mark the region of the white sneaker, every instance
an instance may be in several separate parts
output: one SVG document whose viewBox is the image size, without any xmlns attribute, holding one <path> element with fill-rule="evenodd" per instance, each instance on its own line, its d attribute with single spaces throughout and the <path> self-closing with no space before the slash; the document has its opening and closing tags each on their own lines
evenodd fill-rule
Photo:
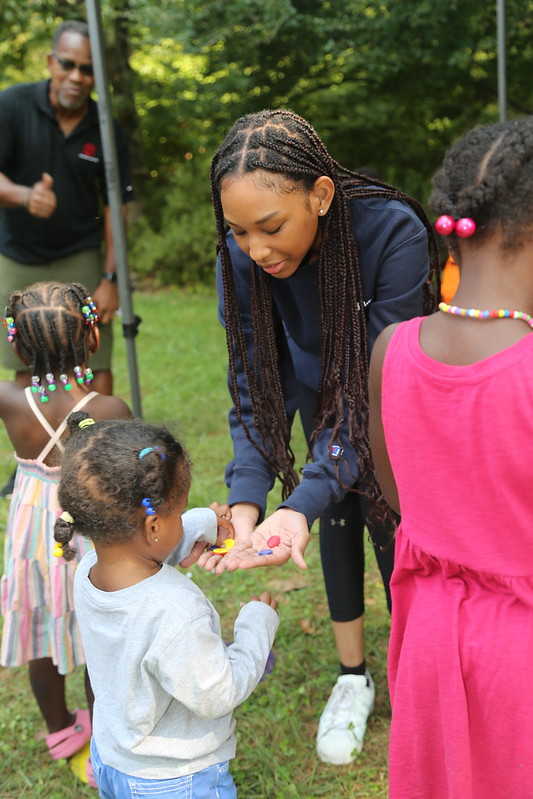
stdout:
<svg viewBox="0 0 533 799">
<path fill-rule="evenodd" d="M 339 676 L 319 721 L 317 736 L 317 754 L 323 762 L 339 765 L 351 763 L 361 751 L 368 718 L 374 707 L 375 693 L 374 683 L 368 671 L 363 675 L 343 675 Z"/>
</svg>

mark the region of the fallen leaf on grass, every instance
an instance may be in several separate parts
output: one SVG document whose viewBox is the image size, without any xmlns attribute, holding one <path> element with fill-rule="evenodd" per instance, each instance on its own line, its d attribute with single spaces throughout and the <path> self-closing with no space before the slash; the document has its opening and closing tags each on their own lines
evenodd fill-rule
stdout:
<svg viewBox="0 0 533 799">
<path fill-rule="evenodd" d="M 308 619 L 300 619 L 298 623 L 305 634 L 312 635 L 316 633 L 316 628 L 310 623 Z"/>
</svg>

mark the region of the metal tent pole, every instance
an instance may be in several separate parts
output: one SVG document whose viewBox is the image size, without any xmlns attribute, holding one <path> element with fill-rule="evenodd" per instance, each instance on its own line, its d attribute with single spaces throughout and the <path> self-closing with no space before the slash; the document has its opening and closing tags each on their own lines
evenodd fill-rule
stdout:
<svg viewBox="0 0 533 799">
<path fill-rule="evenodd" d="M 506 56 L 505 33 L 505 0 L 497 0 L 497 53 L 498 75 L 499 121 L 506 121 L 506 109 L 507 105 L 506 88 Z"/>
<path fill-rule="evenodd" d="M 134 314 L 132 305 L 124 221 L 122 215 L 122 200 L 120 187 L 108 81 L 104 47 L 104 37 L 99 0 L 86 0 L 87 18 L 89 30 L 96 89 L 98 94 L 98 113 L 103 152 L 108 199 L 110 212 L 122 317 L 123 332 L 126 342 L 132 404 L 134 414 L 140 418 L 142 414 L 138 372 L 134 338 L 137 333 L 140 318 Z"/>
</svg>

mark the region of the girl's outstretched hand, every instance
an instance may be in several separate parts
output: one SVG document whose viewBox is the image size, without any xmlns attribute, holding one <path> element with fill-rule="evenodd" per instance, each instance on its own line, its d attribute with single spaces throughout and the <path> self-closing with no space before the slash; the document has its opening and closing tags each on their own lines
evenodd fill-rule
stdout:
<svg viewBox="0 0 533 799">
<path fill-rule="evenodd" d="M 216 546 L 220 547 L 224 546 L 224 541 L 228 539 L 233 539 L 235 535 L 234 527 L 231 521 L 232 514 L 231 509 L 227 504 L 221 505 L 217 502 L 213 502 L 209 506 L 215 513 L 217 517 L 217 533 Z M 193 548 L 187 557 L 182 560 L 179 565 L 183 568 L 188 568 L 197 562 L 202 566 L 211 557 L 221 558 L 213 554 L 210 547 L 203 541 L 199 541 L 194 544 Z"/>
<path fill-rule="evenodd" d="M 217 556 L 221 560 L 205 565 L 214 569 L 218 575 L 225 570 L 232 571 L 260 566 L 280 565 L 292 558 L 295 564 L 302 569 L 307 568 L 303 555 L 309 540 L 309 531 L 306 518 L 303 514 L 288 508 L 280 508 L 255 528 L 250 524 L 245 535 L 244 525 L 238 525 L 238 520 L 234 517 L 235 529 L 235 545 L 225 556 Z"/>
<path fill-rule="evenodd" d="M 221 505 L 217 502 L 212 502 L 209 506 L 209 508 L 215 511 L 217 518 L 217 546 L 221 547 L 226 539 L 235 537 L 235 532 L 233 524 L 231 521 L 232 513 L 230 506 L 226 504 Z"/>
<path fill-rule="evenodd" d="M 248 544 L 249 538 L 253 531 L 259 515 L 259 510 L 258 506 L 248 503 L 237 503 L 231 509 L 231 514 L 235 544 L 234 549 Z M 207 549 L 201 556 L 198 561 L 198 565 L 209 571 L 214 570 L 223 559 L 224 556 L 214 553 L 211 549 Z M 213 507 L 218 503 L 213 503 L 211 506 L 218 515 L 218 509 L 230 506 L 218 506 L 218 508 Z M 224 569 L 222 568 L 216 572 L 221 573 Z"/>
</svg>

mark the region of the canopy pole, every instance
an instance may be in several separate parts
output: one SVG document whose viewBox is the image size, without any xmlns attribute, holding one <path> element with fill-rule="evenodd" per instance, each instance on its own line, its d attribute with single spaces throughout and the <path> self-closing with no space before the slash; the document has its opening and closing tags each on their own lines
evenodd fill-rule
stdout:
<svg viewBox="0 0 533 799">
<path fill-rule="evenodd" d="M 497 53 L 498 75 L 499 120 L 502 122 L 506 120 L 507 97 L 506 96 L 506 56 L 505 33 L 505 0 L 497 0 Z"/>
<path fill-rule="evenodd" d="M 104 47 L 104 37 L 99 0 L 86 0 L 87 18 L 89 30 L 96 89 L 98 94 L 98 113 L 104 161 L 108 200 L 110 211 L 122 319 L 123 334 L 126 341 L 131 397 L 134 415 L 142 418 L 141 400 L 134 338 L 137 334 L 141 319 L 133 313 L 127 253 L 125 228 L 122 213 L 122 200 L 117 163 L 117 158 Z"/>
</svg>

